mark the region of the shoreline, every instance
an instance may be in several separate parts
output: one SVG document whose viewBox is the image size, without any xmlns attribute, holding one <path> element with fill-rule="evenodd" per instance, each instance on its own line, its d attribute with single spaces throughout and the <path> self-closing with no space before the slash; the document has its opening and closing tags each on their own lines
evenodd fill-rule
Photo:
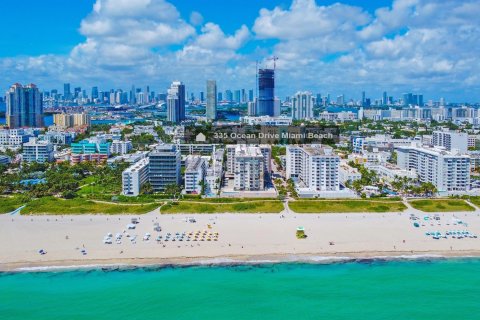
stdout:
<svg viewBox="0 0 480 320">
<path fill-rule="evenodd" d="M 340 252 L 326 255 L 319 253 L 276 254 L 217 256 L 162 258 L 97 259 L 88 261 L 80 260 L 66 260 L 39 262 L 28 262 L 0 263 L 0 273 L 21 273 L 54 272 L 99 270 L 109 271 L 132 270 L 140 268 L 155 269 L 172 267 L 221 266 L 261 265 L 270 264 L 283 264 L 288 263 L 311 264 L 329 264 L 371 261 L 395 261 L 472 259 L 480 258 L 480 251 L 465 250 L 466 251 L 432 251 L 410 252 L 388 251 L 354 252 Z"/>
<path fill-rule="evenodd" d="M 0 272 L 85 269 L 207 265 L 259 264 L 264 263 L 326 263 L 372 259 L 419 259 L 480 257 L 480 212 L 458 212 L 442 213 L 438 215 L 439 220 L 421 221 L 421 227 L 414 227 L 410 215 L 411 211 L 399 213 L 295 214 L 189 214 L 161 215 L 157 214 L 112 216 L 92 215 L 38 216 L 0 216 Z M 429 232 L 440 232 L 444 234 L 449 230 L 469 231 L 474 237 L 432 239 Z M 121 240 L 108 244 L 104 243 L 105 234 L 122 235 Z M 307 238 L 298 240 L 295 233 L 298 227 L 304 228 Z M 133 218 L 138 220 L 134 230 L 127 228 Z M 154 225 L 161 225 L 161 232 L 154 230 Z M 169 242 L 165 237 L 168 233 L 173 235 Z M 42 249 L 47 254 L 39 254 Z M 149 239 L 143 239 L 147 233 Z M 180 240 L 182 233 L 186 236 Z"/>
</svg>

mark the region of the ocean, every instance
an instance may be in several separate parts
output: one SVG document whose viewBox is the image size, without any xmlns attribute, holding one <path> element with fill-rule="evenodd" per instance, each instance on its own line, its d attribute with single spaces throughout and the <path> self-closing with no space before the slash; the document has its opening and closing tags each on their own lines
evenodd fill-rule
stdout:
<svg viewBox="0 0 480 320">
<path fill-rule="evenodd" d="M 201 266 L 142 268 L 119 270 L 82 270 L 57 272 L 19 273 L 4 273 L 0 275 L 0 319 L 237 319 L 383 319 L 393 320 L 398 319 L 480 319 L 480 259 L 451 259 L 446 260 L 428 260 L 396 261 L 368 260 L 328 264 L 306 264 L 294 263 L 228 266 Z"/>
</svg>

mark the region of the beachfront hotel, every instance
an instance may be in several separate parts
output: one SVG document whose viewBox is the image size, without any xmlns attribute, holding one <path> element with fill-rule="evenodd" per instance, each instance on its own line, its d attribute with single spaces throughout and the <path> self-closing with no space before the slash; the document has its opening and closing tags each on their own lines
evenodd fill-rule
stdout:
<svg viewBox="0 0 480 320">
<path fill-rule="evenodd" d="M 260 147 L 241 145 L 237 145 L 235 149 L 234 158 L 234 190 L 239 191 L 253 191 L 264 190 L 265 174 L 265 162 L 266 160 L 262 152 Z"/>
<path fill-rule="evenodd" d="M 134 164 L 122 172 L 122 191 L 123 195 L 128 196 L 137 196 L 140 194 L 141 188 L 144 183 L 148 181 L 149 177 L 149 158 L 144 158 Z"/>
<path fill-rule="evenodd" d="M 181 153 L 179 149 L 176 145 L 168 144 L 156 146 L 158 147 L 149 154 L 149 165 L 150 169 L 149 176 L 149 180 L 155 192 L 163 192 L 167 186 L 172 184 L 179 185 L 181 184 L 181 175 L 180 171 L 181 167 Z"/>
<path fill-rule="evenodd" d="M 437 189 L 440 194 L 447 194 L 464 193 L 470 189 L 470 156 L 458 153 L 458 151 L 452 152 L 440 147 L 434 147 L 434 148 L 413 146 L 409 147 L 397 147 L 397 165 L 402 169 L 413 170 L 417 173 L 419 181 L 432 183 Z"/>
<path fill-rule="evenodd" d="M 306 145 L 302 146 L 287 146 L 286 153 L 286 178 L 294 180 L 299 190 L 303 190 L 307 193 L 313 193 L 329 191 L 339 191 L 339 173 L 340 157 L 333 153 L 332 148 L 319 145 Z"/>
<path fill-rule="evenodd" d="M 206 174 L 207 166 L 205 159 L 200 156 L 189 156 L 186 160 L 184 179 L 185 179 L 185 192 L 192 194 L 200 194 L 202 191 L 202 183 L 204 180 Z"/>
</svg>

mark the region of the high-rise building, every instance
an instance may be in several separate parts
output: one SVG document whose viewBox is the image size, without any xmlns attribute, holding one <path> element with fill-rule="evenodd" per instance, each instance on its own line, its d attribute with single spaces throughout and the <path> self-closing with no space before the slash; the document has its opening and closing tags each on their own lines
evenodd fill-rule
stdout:
<svg viewBox="0 0 480 320">
<path fill-rule="evenodd" d="M 99 94 L 98 89 L 99 88 L 95 86 L 93 87 L 92 88 L 91 97 L 92 101 L 93 101 L 98 98 Z"/>
<path fill-rule="evenodd" d="M 292 179 L 297 182 L 301 181 L 309 191 L 317 192 L 318 191 L 337 191 L 340 189 L 339 182 L 339 171 L 340 157 L 333 153 L 332 149 L 328 147 L 323 147 L 319 145 L 307 145 L 302 147 L 301 146 L 287 146 L 286 155 L 286 173 L 287 179 Z"/>
<path fill-rule="evenodd" d="M 132 85 L 129 95 L 129 100 L 130 104 L 136 104 L 136 90 L 134 85 Z"/>
<path fill-rule="evenodd" d="M 257 115 L 257 111 L 256 107 L 257 105 L 256 101 L 250 101 L 252 102 L 248 102 L 247 107 L 247 114 L 250 116 L 255 116 Z"/>
<path fill-rule="evenodd" d="M 321 106 L 322 104 L 322 97 L 320 93 L 317 93 L 316 96 L 316 103 L 314 103 L 318 106 Z"/>
<path fill-rule="evenodd" d="M 234 190 L 241 191 L 255 191 L 264 190 L 265 184 L 266 163 L 270 159 L 266 159 L 260 147 L 248 145 L 229 145 L 227 148 L 227 160 L 230 165 L 230 170 L 234 177 Z"/>
<path fill-rule="evenodd" d="M 223 101 L 223 96 L 222 92 L 218 92 L 217 97 L 217 101 Z"/>
<path fill-rule="evenodd" d="M 241 101 L 241 91 L 239 90 L 235 90 L 234 95 L 234 100 L 236 103 L 240 103 Z"/>
<path fill-rule="evenodd" d="M 310 119 L 314 118 L 313 107 L 314 103 L 314 99 L 311 92 L 297 92 L 292 99 L 292 118 L 297 120 Z"/>
<path fill-rule="evenodd" d="M 225 93 L 225 97 L 226 101 L 231 102 L 233 101 L 233 95 L 231 90 L 226 90 Z"/>
<path fill-rule="evenodd" d="M 261 116 L 263 115 L 274 116 L 274 93 L 275 81 L 274 79 L 275 75 L 275 71 L 272 69 L 259 69 L 258 74 L 258 86 L 259 94 L 257 102 L 257 115 Z"/>
<path fill-rule="evenodd" d="M 249 102 L 253 102 L 254 100 L 254 93 L 253 89 L 250 89 L 248 93 L 249 94 L 248 101 Z"/>
<path fill-rule="evenodd" d="M 383 93 L 382 100 L 382 105 L 388 105 L 387 92 L 384 91 Z"/>
<path fill-rule="evenodd" d="M 185 161 L 185 171 L 184 176 L 185 188 L 185 192 L 191 194 L 201 194 L 202 190 L 202 184 L 205 178 L 207 167 L 206 162 L 204 158 L 198 155 L 189 155 Z M 207 93 L 207 101 L 208 99 L 208 91 Z"/>
<path fill-rule="evenodd" d="M 200 101 L 202 104 L 205 100 L 204 93 L 202 90 L 200 93 Z"/>
<path fill-rule="evenodd" d="M 81 87 L 75 87 L 74 90 L 74 97 L 75 99 L 79 97 L 79 93 L 80 94 L 82 90 Z"/>
<path fill-rule="evenodd" d="M 71 100 L 71 96 L 70 83 L 65 83 L 64 86 L 64 90 L 63 99 L 66 100 Z"/>
<path fill-rule="evenodd" d="M 123 195 L 128 196 L 138 196 L 140 193 L 142 185 L 148 181 L 149 175 L 149 159 L 145 158 L 135 163 L 122 172 L 122 191 Z"/>
<path fill-rule="evenodd" d="M 362 107 L 366 106 L 366 95 L 365 91 L 362 91 L 362 95 L 361 106 L 364 106 Z"/>
<path fill-rule="evenodd" d="M 149 154 L 149 180 L 155 192 L 161 192 L 165 191 L 166 187 L 173 184 L 178 185 L 181 183 L 181 153 L 179 148 L 175 145 L 161 145 Z"/>
<path fill-rule="evenodd" d="M 446 148 L 449 152 L 455 149 L 462 153 L 467 153 L 468 147 L 468 133 L 457 132 L 449 131 L 434 131 L 432 135 L 432 145 Z"/>
<path fill-rule="evenodd" d="M 34 84 L 23 86 L 21 84 L 15 83 L 6 93 L 6 123 L 9 128 L 32 127 L 41 127 L 44 125 L 43 120 L 43 100 L 42 95 L 38 89 Z"/>
<path fill-rule="evenodd" d="M 418 175 L 419 181 L 425 183 L 430 182 L 435 186 L 440 194 L 447 194 L 451 193 L 464 192 L 470 190 L 470 156 L 447 151 L 445 149 L 408 146 L 401 146 L 396 149 L 397 153 L 397 164 L 401 169 L 410 170 L 414 170 Z"/>
<path fill-rule="evenodd" d="M 168 90 L 167 103 L 167 120 L 174 123 L 179 123 L 185 119 L 185 86 L 182 82 L 178 81 L 174 81 L 171 86 Z"/>
<path fill-rule="evenodd" d="M 206 112 L 206 116 L 208 120 L 215 120 L 216 118 L 217 110 L 216 112 L 217 106 L 217 90 L 216 81 L 214 80 L 207 80 L 207 99 Z"/>
</svg>

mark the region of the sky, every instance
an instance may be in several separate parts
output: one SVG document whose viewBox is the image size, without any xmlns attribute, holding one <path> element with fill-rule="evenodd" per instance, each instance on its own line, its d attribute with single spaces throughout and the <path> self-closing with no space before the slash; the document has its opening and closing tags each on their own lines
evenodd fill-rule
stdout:
<svg viewBox="0 0 480 320">
<path fill-rule="evenodd" d="M 261 66 L 272 67 L 271 57 L 276 56 L 276 93 L 280 98 L 304 90 L 334 96 L 345 94 L 347 99 L 359 99 L 363 90 L 373 99 L 381 98 L 383 90 L 390 96 L 400 97 L 403 92 L 423 93 L 426 100 L 444 98 L 451 102 L 480 102 L 480 4 L 479 0 L 410 0 L 380 1 L 262 0 L 25 0 L 3 2 L 0 7 L 4 13 L 0 22 L 0 90 L 5 91 L 12 83 L 35 83 L 43 90 L 62 89 L 64 81 L 89 90 L 94 85 L 102 90 L 148 86 L 157 92 L 165 92 L 172 80 L 182 80 L 186 85 L 187 91 L 197 93 L 204 90 L 206 79 L 216 79 L 219 91 L 255 88 L 256 60 Z"/>
</svg>

